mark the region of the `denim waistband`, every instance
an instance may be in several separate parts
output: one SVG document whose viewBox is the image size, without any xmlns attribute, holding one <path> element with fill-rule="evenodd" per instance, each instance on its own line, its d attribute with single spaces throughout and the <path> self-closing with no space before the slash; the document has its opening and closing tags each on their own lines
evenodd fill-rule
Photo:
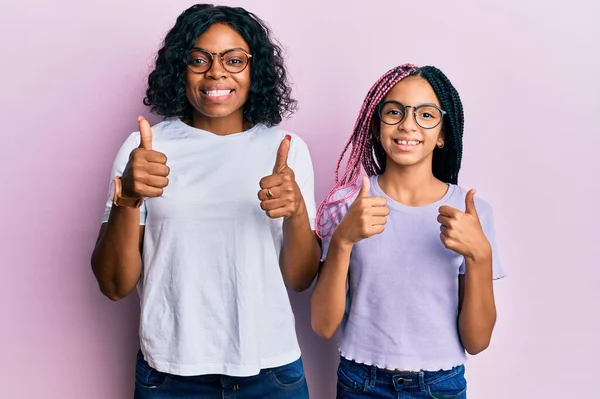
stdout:
<svg viewBox="0 0 600 399">
<path fill-rule="evenodd" d="M 340 359 L 340 368 L 349 370 L 365 379 L 368 386 L 383 385 L 392 385 L 396 390 L 413 389 L 425 390 L 426 386 L 432 384 L 454 377 L 464 369 L 464 365 L 456 366 L 449 370 L 404 372 L 384 369 L 374 366 L 362 364 L 342 357 Z"/>
</svg>

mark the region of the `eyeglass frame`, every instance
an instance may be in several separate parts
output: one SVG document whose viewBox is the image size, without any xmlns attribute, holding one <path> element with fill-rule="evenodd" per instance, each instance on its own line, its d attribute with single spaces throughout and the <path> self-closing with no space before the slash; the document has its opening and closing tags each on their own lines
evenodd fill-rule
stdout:
<svg viewBox="0 0 600 399">
<path fill-rule="evenodd" d="M 192 72 L 198 74 L 202 74 L 208 72 L 213 67 L 214 63 L 215 56 L 217 56 L 221 63 L 221 66 L 228 72 L 233 74 L 237 74 L 243 72 L 248 66 L 253 55 L 241 48 L 234 48 L 230 49 L 220 52 L 214 53 L 204 49 L 195 47 L 188 52 L 186 59 L 186 67 Z M 223 59 L 225 54 L 232 51 L 239 51 L 245 54 L 248 58 L 248 62 L 244 68 L 236 72 L 232 72 L 228 70 L 224 63 Z M 192 69 L 188 60 L 189 56 L 194 52 L 201 52 L 210 55 L 211 60 L 209 66 L 205 71 L 201 72 L 197 72 Z"/>
<path fill-rule="evenodd" d="M 414 120 L 417 125 L 423 129 L 433 129 L 439 126 L 442 122 L 445 115 L 448 113 L 434 104 L 423 104 L 416 106 L 408 106 L 394 100 L 387 100 L 389 101 L 381 102 L 377 107 L 377 114 L 381 122 L 385 123 L 386 125 L 391 126 L 397 125 L 405 121 L 408 114 L 407 108 L 412 108 Z M 435 126 L 431 127 L 424 127 L 418 122 L 417 117 L 417 110 L 423 107 L 433 107 L 441 112 L 441 117 L 439 122 Z M 391 103 L 400 105 L 404 110 L 404 117 L 396 123 L 389 123 L 385 122 L 381 116 L 381 113 L 383 106 Z"/>
</svg>

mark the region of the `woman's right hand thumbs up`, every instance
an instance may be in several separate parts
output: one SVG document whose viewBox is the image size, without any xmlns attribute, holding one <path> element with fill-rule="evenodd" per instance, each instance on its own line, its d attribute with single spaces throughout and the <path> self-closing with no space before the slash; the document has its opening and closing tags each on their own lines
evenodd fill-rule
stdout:
<svg viewBox="0 0 600 399">
<path fill-rule="evenodd" d="M 146 119 L 140 116 L 138 120 L 140 135 L 140 146 L 132 151 L 128 162 L 121 178 L 123 194 L 127 197 L 132 198 L 136 198 L 157 197 L 162 195 L 163 189 L 167 186 L 169 181 L 167 177 L 170 171 L 167 165 L 167 157 L 162 153 L 152 150 L 152 131 L 150 125 Z"/>
</svg>

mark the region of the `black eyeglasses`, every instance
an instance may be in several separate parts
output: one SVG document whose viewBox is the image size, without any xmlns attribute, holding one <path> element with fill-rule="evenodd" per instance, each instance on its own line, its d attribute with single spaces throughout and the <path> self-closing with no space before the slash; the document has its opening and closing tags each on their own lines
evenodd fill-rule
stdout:
<svg viewBox="0 0 600 399">
<path fill-rule="evenodd" d="M 211 69 L 215 57 L 218 57 L 224 69 L 229 72 L 234 74 L 242 72 L 248 65 L 252 56 L 252 55 L 239 48 L 230 49 L 221 53 L 212 53 L 206 50 L 198 48 L 194 48 L 188 55 L 187 61 L 187 65 L 190 70 L 195 73 L 204 73 Z"/>
<path fill-rule="evenodd" d="M 388 125 L 396 125 L 404 121 L 408 112 L 407 108 L 413 108 L 413 113 L 416 124 L 424 129 L 432 129 L 438 126 L 442 121 L 444 115 L 446 115 L 446 111 L 443 110 L 432 104 L 423 104 L 416 107 L 412 106 L 406 106 L 399 102 L 395 101 L 386 101 L 378 105 L 378 115 L 381 121 Z"/>
</svg>

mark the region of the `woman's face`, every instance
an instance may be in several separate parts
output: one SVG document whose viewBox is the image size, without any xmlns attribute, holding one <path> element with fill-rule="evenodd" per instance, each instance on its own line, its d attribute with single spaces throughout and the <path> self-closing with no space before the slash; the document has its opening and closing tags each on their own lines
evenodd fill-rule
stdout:
<svg viewBox="0 0 600 399">
<path fill-rule="evenodd" d="M 194 110 L 194 119 L 217 118 L 243 118 L 243 108 L 248 96 L 250 85 L 250 65 L 238 73 L 231 73 L 224 68 L 220 58 L 223 52 L 233 49 L 241 49 L 250 55 L 250 48 L 240 34 L 226 24 L 216 23 L 197 38 L 194 47 L 213 53 L 214 60 L 210 69 L 202 73 L 195 73 L 187 67 L 185 76 L 186 82 L 186 96 Z M 235 63 L 240 61 L 231 60 Z"/>
<path fill-rule="evenodd" d="M 439 124 L 433 128 L 427 130 L 415 122 L 414 108 L 427 103 L 441 108 L 439 101 L 430 84 L 424 79 L 418 76 L 414 76 L 403 79 L 393 87 L 383 99 L 383 103 L 390 101 L 398 102 L 406 107 L 404 119 L 399 123 L 392 125 L 379 121 L 379 131 L 376 135 L 388 157 L 388 166 L 390 160 L 401 166 L 409 166 L 426 162 L 432 163 L 433 152 L 436 146 L 442 146 L 444 142 L 444 135 L 442 129 L 441 114 L 437 114 L 434 108 L 423 107 L 417 110 L 417 117 L 421 125 L 427 127 L 435 125 L 435 118 L 439 118 Z M 382 110 L 382 118 L 393 122 L 401 119 L 403 109 L 397 103 L 387 103 Z"/>
</svg>

